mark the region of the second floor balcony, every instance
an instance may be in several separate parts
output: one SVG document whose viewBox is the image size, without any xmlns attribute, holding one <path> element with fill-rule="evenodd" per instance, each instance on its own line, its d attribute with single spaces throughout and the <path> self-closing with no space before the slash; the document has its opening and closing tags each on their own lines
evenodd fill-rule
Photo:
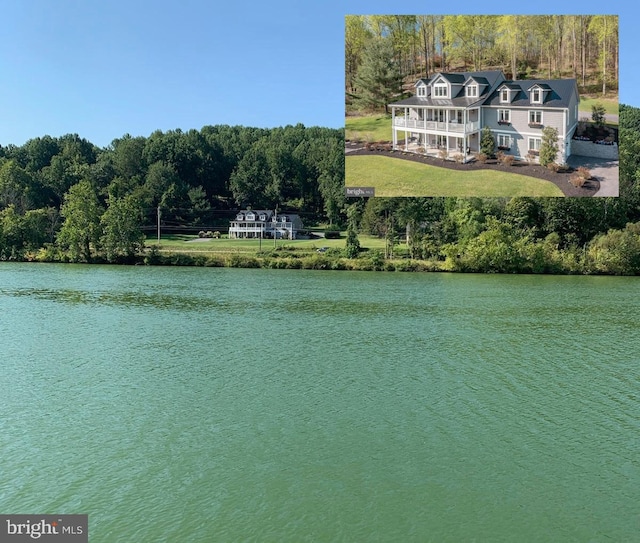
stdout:
<svg viewBox="0 0 640 543">
<path fill-rule="evenodd" d="M 403 116 L 396 116 L 394 119 L 394 126 L 399 127 L 438 132 L 445 132 L 462 134 L 476 132 L 479 128 L 479 122 L 476 121 L 464 123 L 459 123 L 455 121 L 445 122 L 430 120 L 414 119 Z"/>
</svg>

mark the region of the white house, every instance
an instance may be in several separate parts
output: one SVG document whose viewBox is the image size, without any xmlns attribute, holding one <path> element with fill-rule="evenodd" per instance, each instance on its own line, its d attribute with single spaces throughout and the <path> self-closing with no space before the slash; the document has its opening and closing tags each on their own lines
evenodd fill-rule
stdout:
<svg viewBox="0 0 640 543">
<path fill-rule="evenodd" d="M 564 162 L 571 154 L 571 139 L 578 125 L 579 94 L 575 79 L 507 81 L 501 71 L 480 71 L 482 72 L 439 73 L 428 79 L 420 79 L 415 83 L 416 96 L 390 104 L 392 114 L 393 148 L 407 151 L 434 155 L 444 149 L 449 157 L 460 153 L 466 162 L 472 153 L 479 152 L 482 129 L 487 126 L 491 129 L 499 149 L 518 158 L 535 156 L 539 153 L 544 126 L 552 126 L 558 130 L 558 162 Z M 404 141 L 400 143 L 402 133 Z"/>
<path fill-rule="evenodd" d="M 229 238 L 267 238 L 296 239 L 298 232 L 303 229 L 303 224 L 300 218 L 297 214 L 285 213 L 276 213 L 271 210 L 241 210 L 237 214 L 234 220 L 230 221 Z"/>
</svg>

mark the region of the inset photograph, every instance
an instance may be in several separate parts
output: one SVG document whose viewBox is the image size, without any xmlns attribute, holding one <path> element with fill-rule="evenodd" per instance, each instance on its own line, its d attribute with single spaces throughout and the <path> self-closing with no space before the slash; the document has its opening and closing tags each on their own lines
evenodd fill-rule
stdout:
<svg viewBox="0 0 640 543">
<path fill-rule="evenodd" d="M 477 197 L 552 196 L 563 197 L 618 196 L 618 17 L 614 15 L 459 16 L 347 15 L 345 27 L 345 186 L 352 192 L 362 187 L 378 196 L 444 196 Z"/>
</svg>

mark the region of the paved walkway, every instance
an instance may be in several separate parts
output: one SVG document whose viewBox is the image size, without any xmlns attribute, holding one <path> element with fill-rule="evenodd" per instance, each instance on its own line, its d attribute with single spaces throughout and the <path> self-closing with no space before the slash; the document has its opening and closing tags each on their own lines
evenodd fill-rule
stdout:
<svg viewBox="0 0 640 543">
<path fill-rule="evenodd" d="M 609 160 L 583 156 L 571 155 L 568 160 L 568 164 L 575 168 L 583 166 L 589 169 L 592 175 L 598 179 L 600 183 L 600 189 L 593 195 L 596 197 L 615 197 L 619 196 L 619 161 Z"/>
</svg>

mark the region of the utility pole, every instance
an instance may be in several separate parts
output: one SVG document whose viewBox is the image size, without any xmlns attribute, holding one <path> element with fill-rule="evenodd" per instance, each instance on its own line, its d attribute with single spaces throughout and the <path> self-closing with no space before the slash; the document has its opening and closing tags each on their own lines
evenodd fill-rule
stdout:
<svg viewBox="0 0 640 543">
<path fill-rule="evenodd" d="M 160 207 L 158 204 L 157 209 L 157 241 L 159 245 L 160 243 L 160 235 L 161 237 L 160 228 L 160 222 L 161 214 Z"/>
</svg>

